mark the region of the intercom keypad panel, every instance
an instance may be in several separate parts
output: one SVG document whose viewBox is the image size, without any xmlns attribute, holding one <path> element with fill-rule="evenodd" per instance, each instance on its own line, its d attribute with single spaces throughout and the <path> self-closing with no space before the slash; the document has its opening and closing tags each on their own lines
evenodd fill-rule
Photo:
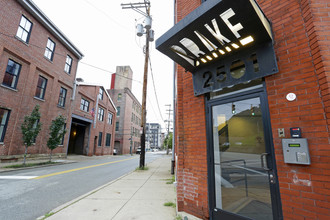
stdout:
<svg viewBox="0 0 330 220">
<path fill-rule="evenodd" d="M 310 157 L 309 152 L 308 143 L 306 138 L 292 138 L 290 139 L 282 139 L 282 144 L 284 157 L 284 161 L 285 163 L 310 165 Z"/>
</svg>

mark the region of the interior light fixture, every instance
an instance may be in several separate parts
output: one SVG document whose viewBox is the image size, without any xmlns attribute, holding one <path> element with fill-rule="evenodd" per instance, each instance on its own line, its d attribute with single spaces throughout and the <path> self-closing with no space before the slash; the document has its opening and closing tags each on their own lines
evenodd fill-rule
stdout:
<svg viewBox="0 0 330 220">
<path fill-rule="evenodd" d="M 204 64 L 205 63 L 208 61 L 204 58 L 201 58 L 201 60 Z"/>
<path fill-rule="evenodd" d="M 240 42 L 243 46 L 250 43 L 254 41 L 253 37 L 251 36 L 249 36 L 241 40 L 240 41 Z"/>
<path fill-rule="evenodd" d="M 225 48 L 229 53 L 231 50 L 231 48 L 227 46 Z"/>
<path fill-rule="evenodd" d="M 219 50 L 219 51 L 223 56 L 225 53 L 223 50 Z"/>
<path fill-rule="evenodd" d="M 239 47 L 237 44 L 233 43 L 232 45 L 231 43 L 232 47 L 234 47 L 236 49 L 240 48 Z"/>
<path fill-rule="evenodd" d="M 212 54 L 214 58 L 217 58 L 218 57 L 217 53 L 213 52 Z"/>
</svg>

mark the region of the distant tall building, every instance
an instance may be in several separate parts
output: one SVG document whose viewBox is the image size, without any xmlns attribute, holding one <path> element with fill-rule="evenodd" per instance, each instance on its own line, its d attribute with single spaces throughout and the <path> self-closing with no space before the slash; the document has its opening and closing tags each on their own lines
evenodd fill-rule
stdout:
<svg viewBox="0 0 330 220">
<path fill-rule="evenodd" d="M 147 123 L 146 126 L 146 141 L 148 146 L 152 149 L 156 148 L 160 148 L 161 146 L 161 139 L 162 141 L 161 134 L 161 125 L 157 123 Z"/>
<path fill-rule="evenodd" d="M 142 108 L 140 103 L 133 94 L 131 90 L 132 86 L 132 80 L 133 72 L 129 66 L 117 66 L 116 73 L 112 74 L 112 77 L 110 89 L 108 92 L 116 106 L 118 112 L 117 113 L 115 135 L 115 144 L 114 146 L 117 150 L 118 154 L 124 154 L 135 153 L 137 148 L 140 146 L 140 138 L 141 118 L 141 114 Z"/>
</svg>

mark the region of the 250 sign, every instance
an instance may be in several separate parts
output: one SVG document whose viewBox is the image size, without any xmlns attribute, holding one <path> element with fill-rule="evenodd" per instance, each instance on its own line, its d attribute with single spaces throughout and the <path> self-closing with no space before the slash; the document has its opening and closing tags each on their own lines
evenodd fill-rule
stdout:
<svg viewBox="0 0 330 220">
<path fill-rule="evenodd" d="M 194 95 L 197 96 L 205 93 L 217 91 L 223 88 L 227 87 L 231 87 L 238 84 L 244 83 L 273 74 L 278 72 L 277 64 L 274 50 L 272 43 L 268 43 L 252 50 L 243 52 L 238 54 L 228 57 L 218 62 L 208 66 L 193 73 Z"/>
</svg>

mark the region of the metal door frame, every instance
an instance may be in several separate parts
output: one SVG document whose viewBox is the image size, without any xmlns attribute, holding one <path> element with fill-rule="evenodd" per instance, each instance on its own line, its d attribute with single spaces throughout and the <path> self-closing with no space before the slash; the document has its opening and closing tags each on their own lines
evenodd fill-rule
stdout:
<svg viewBox="0 0 330 220">
<path fill-rule="evenodd" d="M 274 220 L 283 219 L 282 209 L 278 182 L 276 165 L 272 134 L 268 104 L 268 100 L 267 95 L 265 88 L 265 82 L 262 87 L 238 93 L 221 98 L 213 99 L 211 100 L 207 97 L 205 97 L 206 109 L 206 120 L 207 142 L 208 168 L 208 189 L 209 207 L 210 219 L 214 220 L 218 219 L 214 215 L 219 215 L 224 219 L 228 220 L 249 219 L 249 218 L 240 216 L 236 214 L 225 211 L 224 210 L 216 209 L 215 202 L 215 190 L 214 167 L 213 143 L 212 122 L 212 107 L 218 105 L 253 98 L 260 97 L 260 103 L 262 114 L 263 124 L 264 130 L 265 146 L 265 150 L 267 154 L 266 159 L 268 168 L 271 168 L 273 173 L 275 177 L 275 183 L 271 184 L 270 182 L 270 191 L 272 204 L 272 208 Z"/>
</svg>

